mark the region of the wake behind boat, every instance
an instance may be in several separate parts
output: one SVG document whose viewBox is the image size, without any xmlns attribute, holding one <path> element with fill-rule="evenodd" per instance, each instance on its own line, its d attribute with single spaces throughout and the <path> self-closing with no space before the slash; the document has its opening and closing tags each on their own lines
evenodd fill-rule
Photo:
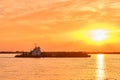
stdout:
<svg viewBox="0 0 120 80">
<path fill-rule="evenodd" d="M 39 46 L 37 47 L 36 45 L 35 47 L 32 51 L 28 52 L 25 53 L 24 51 L 21 55 L 17 55 L 14 57 L 37 57 L 35 58 L 44 57 L 89 57 L 91 56 L 84 52 L 41 52 L 41 48 Z"/>
</svg>

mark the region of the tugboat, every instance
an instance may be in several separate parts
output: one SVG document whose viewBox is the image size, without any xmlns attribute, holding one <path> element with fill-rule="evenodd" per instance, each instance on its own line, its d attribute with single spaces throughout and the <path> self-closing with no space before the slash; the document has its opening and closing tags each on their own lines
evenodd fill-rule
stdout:
<svg viewBox="0 0 120 80">
<path fill-rule="evenodd" d="M 20 55 L 16 55 L 15 57 L 24 57 L 22 58 L 29 57 L 33 58 L 46 57 L 90 57 L 90 55 L 89 55 L 85 52 L 41 52 L 41 48 L 39 46 L 35 46 L 35 47 L 32 51 L 28 52 L 24 52 Z"/>
<path fill-rule="evenodd" d="M 40 47 L 35 46 L 35 48 L 31 51 L 27 53 L 28 52 L 25 53 L 24 51 L 21 55 L 17 55 L 14 57 L 41 57 L 41 51 Z"/>
</svg>

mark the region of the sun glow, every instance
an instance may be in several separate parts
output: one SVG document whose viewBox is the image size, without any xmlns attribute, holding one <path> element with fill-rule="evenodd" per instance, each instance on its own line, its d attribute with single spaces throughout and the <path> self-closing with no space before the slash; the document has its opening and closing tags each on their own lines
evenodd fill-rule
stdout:
<svg viewBox="0 0 120 80">
<path fill-rule="evenodd" d="M 106 39 L 107 39 L 108 35 L 106 30 L 99 29 L 90 31 L 91 33 L 91 38 L 95 41 L 102 41 Z"/>
<path fill-rule="evenodd" d="M 75 31 L 71 33 L 73 37 L 74 40 L 79 40 L 87 44 L 94 45 L 104 45 L 104 44 L 117 42 L 119 39 L 119 37 L 117 33 L 119 29 L 115 26 L 109 24 L 101 23 L 95 23 L 93 24 L 89 24 L 88 26 L 84 27 L 81 29 L 77 31 Z"/>
</svg>

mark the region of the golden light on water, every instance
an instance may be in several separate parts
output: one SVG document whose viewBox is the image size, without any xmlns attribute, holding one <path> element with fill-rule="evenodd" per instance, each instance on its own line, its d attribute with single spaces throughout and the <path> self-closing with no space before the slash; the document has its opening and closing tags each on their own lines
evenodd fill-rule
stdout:
<svg viewBox="0 0 120 80">
<path fill-rule="evenodd" d="M 97 80 L 104 80 L 105 76 L 104 67 L 104 55 L 102 54 L 98 54 L 97 57 L 97 67 L 96 74 Z"/>
</svg>

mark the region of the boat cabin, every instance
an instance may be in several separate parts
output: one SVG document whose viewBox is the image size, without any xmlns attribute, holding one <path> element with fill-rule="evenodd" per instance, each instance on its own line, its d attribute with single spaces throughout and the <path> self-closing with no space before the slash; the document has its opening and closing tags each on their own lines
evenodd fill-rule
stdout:
<svg viewBox="0 0 120 80">
<path fill-rule="evenodd" d="M 33 56 L 40 56 L 41 55 L 41 51 L 40 47 L 36 47 L 29 53 Z"/>
</svg>

